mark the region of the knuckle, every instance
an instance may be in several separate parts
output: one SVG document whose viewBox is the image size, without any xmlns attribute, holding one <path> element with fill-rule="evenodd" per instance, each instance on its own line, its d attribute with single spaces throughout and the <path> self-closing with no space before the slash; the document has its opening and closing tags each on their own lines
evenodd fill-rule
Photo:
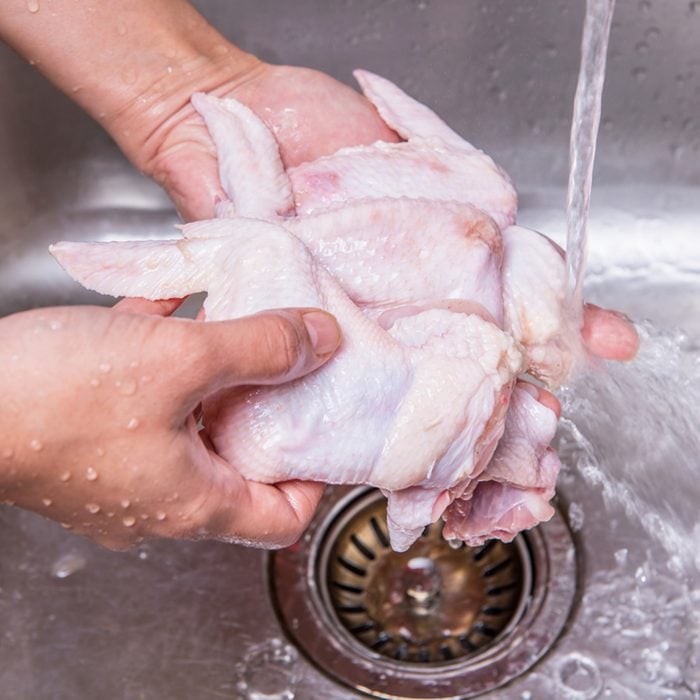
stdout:
<svg viewBox="0 0 700 700">
<path fill-rule="evenodd" d="M 271 371 L 277 374 L 287 374 L 295 369 L 303 355 L 304 347 L 303 339 L 297 325 L 290 319 L 283 316 L 270 316 L 265 328 L 265 339 Z"/>
</svg>

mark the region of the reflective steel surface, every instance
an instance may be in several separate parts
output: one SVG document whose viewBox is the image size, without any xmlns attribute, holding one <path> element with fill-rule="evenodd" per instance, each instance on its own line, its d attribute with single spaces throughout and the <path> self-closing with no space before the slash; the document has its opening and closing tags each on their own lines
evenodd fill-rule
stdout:
<svg viewBox="0 0 700 700">
<path fill-rule="evenodd" d="M 125 554 L 109 553 L 37 516 L 4 507 L 0 511 L 0 697 L 9 700 L 71 698 L 284 698 L 340 700 L 355 696 L 317 670 L 287 640 L 270 603 L 264 554 L 226 544 L 155 542 Z M 232 40 L 270 60 L 315 66 L 349 82 L 351 69 L 359 65 L 387 76 L 433 107 L 470 140 L 487 151 L 510 172 L 520 192 L 521 221 L 561 240 L 569 122 L 577 68 L 583 0 L 456 0 L 348 1 L 202 0 L 196 3 Z M 677 413 L 638 423 L 638 450 L 623 415 L 630 406 L 610 395 L 594 442 L 605 448 L 600 474 L 578 457 L 567 466 L 560 485 L 560 504 L 575 531 L 581 576 L 579 596 L 567 629 L 553 651 L 525 676 L 487 697 L 511 700 L 534 698 L 694 698 L 700 693 L 700 583 L 696 570 L 676 560 L 657 536 L 673 517 L 678 519 L 676 550 L 699 548 L 697 472 L 675 432 L 676 452 L 663 441 L 671 421 L 682 421 L 688 405 L 679 400 Z M 657 346 L 672 356 L 678 343 L 687 355 L 685 385 L 674 374 L 662 375 L 667 384 L 697 397 L 697 350 L 700 346 L 700 11 L 697 1 L 632 0 L 619 3 L 613 29 L 592 203 L 591 262 L 587 292 L 594 302 L 620 308 L 678 340 Z M 127 164 L 107 135 L 5 47 L 0 51 L 0 314 L 40 305 L 105 301 L 71 283 L 45 251 L 57 239 L 141 238 L 166 235 L 176 218 L 165 196 Z M 621 473 L 637 463 L 646 481 L 617 491 L 604 479 Z M 661 466 L 651 475 L 643 471 L 663 447 Z M 575 410 L 564 430 L 565 439 L 580 422 Z M 690 436 L 699 427 L 691 422 L 684 431 Z"/>
</svg>

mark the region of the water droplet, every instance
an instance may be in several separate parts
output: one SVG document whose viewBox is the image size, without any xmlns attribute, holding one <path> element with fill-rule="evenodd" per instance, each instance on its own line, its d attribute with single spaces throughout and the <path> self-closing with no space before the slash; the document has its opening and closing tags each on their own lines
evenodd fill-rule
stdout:
<svg viewBox="0 0 700 700">
<path fill-rule="evenodd" d="M 135 526 L 134 525 L 136 521 L 135 517 L 131 516 L 127 516 L 122 519 L 124 526 L 129 527 Z"/>
<path fill-rule="evenodd" d="M 72 530 L 72 525 L 71 525 L 67 523 L 60 523 L 62 528 L 66 529 L 67 530 Z"/>
<path fill-rule="evenodd" d="M 100 384 L 100 380 L 96 378 L 91 378 L 89 384 L 90 382 L 90 386 L 94 387 L 98 387 Z"/>
<path fill-rule="evenodd" d="M 134 360 L 129 363 L 129 367 L 133 369 L 137 368 L 140 364 L 138 360 Z"/>
<path fill-rule="evenodd" d="M 63 579 L 68 577 L 84 568 L 86 564 L 85 558 L 79 554 L 75 553 L 67 553 L 58 558 L 53 564 L 51 568 L 51 575 L 56 578 Z M 62 524 L 66 529 L 70 529 L 70 525 Z"/>
<path fill-rule="evenodd" d="M 99 505 L 95 503 L 86 503 L 85 508 L 88 512 L 92 514 L 96 514 L 100 512 L 101 509 Z"/>
<path fill-rule="evenodd" d="M 35 13 L 39 12 L 40 8 L 39 0 L 26 0 L 26 4 L 27 10 L 31 13 Z"/>
<path fill-rule="evenodd" d="M 166 519 L 166 514 L 162 511 L 158 511 L 155 516 L 158 521 L 162 521 Z"/>
<path fill-rule="evenodd" d="M 139 559 L 144 560 L 146 560 L 148 557 L 148 553 L 145 551 L 140 551 L 138 554 Z"/>
<path fill-rule="evenodd" d="M 153 379 L 151 375 L 143 375 L 140 380 L 142 382 L 140 383 L 146 384 L 152 381 L 152 379 Z"/>
<path fill-rule="evenodd" d="M 646 566 L 641 566 L 636 569 L 635 574 L 635 579 L 639 585 L 643 585 L 647 583 L 649 578 L 648 574 L 648 570 Z"/>
<path fill-rule="evenodd" d="M 116 386 L 120 394 L 126 396 L 130 396 L 136 393 L 137 388 L 136 383 L 132 380 L 121 380 L 116 382 Z"/>
<path fill-rule="evenodd" d="M 111 364 L 106 362 L 104 362 L 99 364 L 98 368 L 101 373 L 105 373 L 105 374 L 110 372 L 112 368 Z"/>
<path fill-rule="evenodd" d="M 642 67 L 637 67 L 633 69 L 632 74 L 635 79 L 639 84 L 645 81 L 647 77 L 647 70 Z"/>
<path fill-rule="evenodd" d="M 37 439 L 32 439 L 29 444 L 29 445 L 32 450 L 37 452 L 42 450 L 43 446 L 42 442 Z"/>
<path fill-rule="evenodd" d="M 129 508 L 131 505 L 131 501 L 128 499 L 122 499 L 120 503 L 121 507 L 125 509 Z"/>
<path fill-rule="evenodd" d="M 99 447 L 97 447 L 95 451 L 97 455 L 97 456 L 101 457 L 105 455 L 105 451 L 103 448 Z"/>
<path fill-rule="evenodd" d="M 126 428 L 129 430 L 135 430 L 139 425 L 139 420 L 136 418 L 131 418 L 127 424 Z"/>
<path fill-rule="evenodd" d="M 94 468 L 90 467 L 86 469 L 86 479 L 89 481 L 94 481 L 98 478 L 98 474 L 97 472 Z"/>
<path fill-rule="evenodd" d="M 48 507 L 52 505 L 53 502 L 52 499 L 48 498 L 42 498 L 42 502 L 44 506 Z"/>
<path fill-rule="evenodd" d="M 648 39 L 654 39 L 660 36 L 661 32 L 659 28 L 658 27 L 653 26 L 649 28 L 648 28 L 645 33 L 645 37 Z"/>
<path fill-rule="evenodd" d="M 66 482 L 70 480 L 71 478 L 71 474 L 69 471 L 65 471 L 60 475 L 59 480 L 62 482 Z"/>
<path fill-rule="evenodd" d="M 643 55 L 644 54 L 648 53 L 649 49 L 649 45 L 644 41 L 640 41 L 635 45 L 635 49 L 638 53 Z"/>
<path fill-rule="evenodd" d="M 3 449 L 2 454 L 3 459 L 10 459 L 14 456 L 14 452 L 13 449 L 8 447 Z"/>
<path fill-rule="evenodd" d="M 148 520 L 149 518 L 148 514 L 142 513 L 139 517 L 144 521 Z"/>
<path fill-rule="evenodd" d="M 626 563 L 628 555 L 628 550 L 625 548 L 621 548 L 615 552 L 614 556 L 617 564 L 621 566 Z"/>
<path fill-rule="evenodd" d="M 49 328 L 54 331 L 58 331 L 58 330 L 62 329 L 63 325 L 61 321 L 57 320 L 51 320 L 49 324 Z M 73 92 L 77 91 L 74 88 Z"/>
<path fill-rule="evenodd" d="M 591 700 L 598 696 L 602 688 L 602 678 L 596 665 L 589 657 L 576 653 L 570 653 L 564 657 L 558 665 L 558 675 L 557 680 L 566 692 L 575 691 L 576 697 L 582 700 Z"/>
</svg>

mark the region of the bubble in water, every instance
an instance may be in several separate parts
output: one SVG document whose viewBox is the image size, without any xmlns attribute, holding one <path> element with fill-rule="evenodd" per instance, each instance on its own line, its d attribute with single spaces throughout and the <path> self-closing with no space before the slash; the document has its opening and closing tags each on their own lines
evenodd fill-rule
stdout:
<svg viewBox="0 0 700 700">
<path fill-rule="evenodd" d="M 577 532 L 582 529 L 584 522 L 584 512 L 582 506 L 578 503 L 574 502 L 570 504 L 568 511 L 569 519 L 569 523 L 573 531 Z"/>
<path fill-rule="evenodd" d="M 129 527 L 133 527 L 136 521 L 135 517 L 131 516 L 127 516 L 122 519 L 124 526 Z"/>
<path fill-rule="evenodd" d="M 569 697 L 584 700 L 591 700 L 599 694 L 602 688 L 602 679 L 598 668 L 591 658 L 577 653 L 569 653 L 559 663 L 557 681 Z"/>
<path fill-rule="evenodd" d="M 86 479 L 89 481 L 94 481 L 98 478 L 98 474 L 97 472 L 94 468 L 90 467 L 86 469 Z"/>
<path fill-rule="evenodd" d="M 116 382 L 116 386 L 120 394 L 126 396 L 130 396 L 135 394 L 137 389 L 136 383 L 132 380 L 120 380 Z"/>
<path fill-rule="evenodd" d="M 614 553 L 615 560 L 617 564 L 621 566 L 625 564 L 627 560 L 628 554 L 628 548 L 621 548 Z"/>
<path fill-rule="evenodd" d="M 56 578 L 63 579 L 70 576 L 84 568 L 86 564 L 85 558 L 79 554 L 71 552 L 63 555 L 56 560 L 52 565 L 51 570 L 51 575 Z M 70 529 L 70 525 L 62 524 L 66 529 Z"/>
<path fill-rule="evenodd" d="M 34 451 L 40 451 L 44 448 L 42 442 L 37 439 L 32 439 L 29 444 L 30 448 Z"/>
<path fill-rule="evenodd" d="M 48 507 L 52 505 L 53 502 L 52 499 L 48 498 L 42 498 L 42 502 L 44 506 Z"/>
<path fill-rule="evenodd" d="M 88 512 L 92 514 L 96 514 L 100 512 L 101 509 L 99 505 L 95 503 L 86 503 L 85 508 Z"/>
<path fill-rule="evenodd" d="M 67 471 L 63 471 L 59 477 L 60 482 L 66 482 L 70 480 L 71 478 L 71 472 Z"/>
<path fill-rule="evenodd" d="M 635 574 L 635 580 L 639 585 L 643 585 L 647 583 L 649 579 L 649 571 L 647 565 L 643 566 L 640 566 L 636 569 Z"/>
<path fill-rule="evenodd" d="M 136 417 L 132 417 L 127 424 L 126 428 L 129 430 L 135 430 L 139 425 L 139 421 Z"/>
<path fill-rule="evenodd" d="M 110 372 L 112 368 L 111 364 L 106 362 L 104 362 L 99 364 L 98 368 L 100 372 L 105 374 Z"/>
<path fill-rule="evenodd" d="M 39 0 L 26 0 L 26 4 L 27 10 L 31 13 L 35 13 L 39 12 L 40 8 Z"/>
</svg>

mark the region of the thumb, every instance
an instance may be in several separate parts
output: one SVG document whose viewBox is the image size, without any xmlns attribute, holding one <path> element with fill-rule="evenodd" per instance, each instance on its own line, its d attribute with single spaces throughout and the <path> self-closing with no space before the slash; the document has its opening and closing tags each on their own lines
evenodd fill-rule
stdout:
<svg viewBox="0 0 700 700">
<path fill-rule="evenodd" d="M 230 321 L 214 322 L 188 322 L 198 349 L 193 353 L 194 367 L 189 373 L 188 390 L 197 394 L 196 401 L 220 389 L 249 384 L 269 385 L 283 383 L 300 377 L 318 368 L 331 357 L 340 344 L 341 332 L 335 317 L 324 311 L 316 309 L 281 309 Z"/>
</svg>

